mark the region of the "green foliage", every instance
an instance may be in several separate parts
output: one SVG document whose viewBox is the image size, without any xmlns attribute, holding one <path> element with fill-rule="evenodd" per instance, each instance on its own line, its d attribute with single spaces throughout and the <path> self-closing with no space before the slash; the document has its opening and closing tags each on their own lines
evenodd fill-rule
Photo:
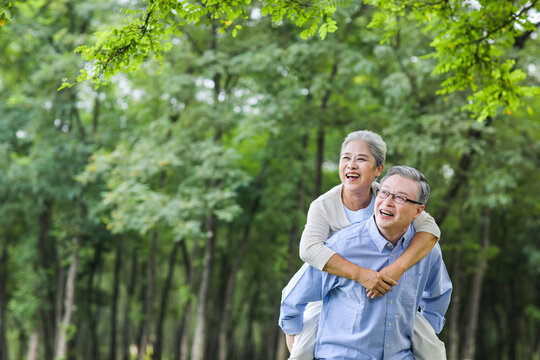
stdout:
<svg viewBox="0 0 540 360">
<path fill-rule="evenodd" d="M 14 10 L 12 1 L 0 0 L 0 27 L 9 24 L 14 15 Z"/>
<path fill-rule="evenodd" d="M 538 3 L 524 0 L 514 3 L 499 1 L 481 1 L 476 5 L 468 1 L 456 1 L 427 3 L 420 1 L 387 0 L 369 2 L 381 9 L 373 18 L 370 26 L 383 27 L 386 35 L 383 41 L 389 41 L 390 37 L 396 34 L 400 26 L 399 18 L 409 19 L 423 26 L 424 30 L 434 36 L 431 45 L 436 51 L 426 56 L 436 58 L 438 63 L 433 71 L 433 75 L 445 75 L 446 78 L 437 94 L 445 95 L 458 91 L 472 92 L 464 109 L 471 112 L 471 116 L 481 122 L 490 116 L 495 116 L 502 107 L 505 113 L 510 114 L 523 104 L 523 97 L 533 97 L 539 95 L 539 88 L 521 85 L 526 75 L 520 70 L 515 68 L 515 60 L 505 58 L 504 54 L 514 45 L 516 38 L 536 28 L 536 24 L 532 22 L 529 12 L 538 9 Z"/>
<path fill-rule="evenodd" d="M 202 222 L 212 211 L 220 220 L 231 222 L 240 211 L 235 202 L 236 189 L 244 184 L 247 179 L 242 171 L 235 170 L 233 165 L 238 160 L 233 151 L 206 140 L 197 143 L 184 138 L 180 125 L 170 125 L 165 121 L 156 121 L 152 125 L 147 134 L 131 143 L 121 143 L 112 151 L 105 151 L 95 155 L 83 173 L 77 177 L 84 185 L 89 182 L 104 179 L 107 190 L 103 194 L 102 208 L 113 210 L 106 218 L 107 228 L 116 233 L 123 233 L 131 231 L 145 235 L 160 225 L 171 229 L 177 239 L 201 236 Z M 214 183 L 217 178 L 222 179 L 216 187 Z M 172 183 L 164 178 L 174 178 Z"/>
<path fill-rule="evenodd" d="M 475 91 L 466 83 L 435 97 L 443 82 L 458 73 L 453 64 L 431 77 L 441 62 L 430 45 L 439 35 L 422 27 L 430 25 L 442 34 L 458 27 L 460 16 L 476 16 L 450 4 L 447 28 L 440 28 L 423 14 L 437 3 L 408 8 L 405 2 L 384 2 L 397 17 L 376 7 L 337 0 L 323 3 L 330 10 L 318 19 L 305 18 L 300 31 L 289 17 L 301 3 L 290 2 L 285 12 L 278 2 L 268 3 L 266 19 L 255 16 L 262 3 L 226 2 L 200 5 L 165 1 L 143 4 L 153 6 L 145 35 L 141 37 L 148 11 L 123 11 L 129 18 L 110 43 L 111 26 L 119 22 L 116 2 L 98 1 L 25 2 L 16 5 L 17 19 L 0 30 L 0 101 L 0 200 L 0 247 L 7 243 L 6 316 L 11 359 L 26 356 L 14 348 L 37 329 L 42 353 L 51 341 L 44 332 L 62 294 L 58 278 L 66 273 L 73 250 L 73 236 L 82 237 L 75 295 L 70 359 L 107 357 L 111 351 L 112 320 L 117 319 L 117 335 L 126 330 L 129 343 L 136 343 L 143 321 L 150 320 L 152 335 L 159 310 L 164 309 L 163 358 L 171 358 L 181 321 L 191 315 L 191 327 L 195 327 L 195 315 L 210 214 L 216 216 L 214 261 L 208 310 L 208 340 L 215 339 L 223 314 L 229 315 L 230 358 L 266 359 L 277 339 L 275 317 L 280 291 L 289 279 L 288 270 L 301 265 L 296 248 L 315 189 L 316 157 L 321 134 L 324 141 L 320 194 L 338 183 L 336 157 L 346 132 L 366 128 L 382 134 L 388 146 L 386 169 L 395 164 L 413 165 L 426 174 L 433 191 L 427 208 L 442 228 L 441 247 L 453 280 L 461 279 L 459 317 L 467 309 L 472 276 L 479 260 L 487 260 L 481 307 L 485 314 L 480 325 L 489 336 L 478 338 L 478 358 L 496 358 L 508 343 L 518 344 L 514 358 L 521 358 L 532 334 L 498 330 L 516 321 L 521 329 L 536 327 L 540 254 L 535 243 L 540 207 L 536 191 L 540 130 L 536 116 L 540 103 L 517 92 L 516 99 L 524 103 L 509 113 L 494 105 L 490 108 L 473 101 L 470 105 L 493 115 L 479 123 L 463 105 L 477 92 L 486 98 L 527 85 L 533 94 L 538 85 L 538 42 L 533 36 L 510 47 L 511 41 L 478 51 L 485 57 L 501 58 L 492 65 L 484 58 L 485 73 L 473 75 Z M 97 62 L 82 63 L 72 51 L 97 31 L 101 32 L 102 58 L 127 45 L 122 70 L 132 65 L 130 52 L 137 50 L 139 65 L 122 74 L 112 59 L 100 79 L 110 84 L 96 89 L 86 83 L 56 92 L 61 77 L 84 66 L 90 77 L 100 72 Z M 154 310 L 147 319 L 143 300 L 148 284 L 149 256 L 154 235 L 156 240 Z M 491 209 L 490 247 L 482 247 L 482 214 Z M 174 265 L 165 309 L 159 301 L 166 287 L 169 261 Z M 225 313 L 225 286 L 236 279 L 231 306 Z M 195 17 L 182 19 L 167 8 L 181 8 Z M 460 57 L 470 50 L 463 42 L 453 48 Z M 455 34 L 455 41 L 474 39 L 473 34 Z M 334 20 L 339 29 L 321 41 Z M 208 358 L 217 358 L 217 345 L 209 348 Z M 314 31 L 307 41 L 299 35 L 304 30 Z M 171 258 L 174 244 L 180 244 L 178 256 Z M 524 283 L 531 285 L 517 291 L 513 286 Z M 365 26 L 378 19 L 380 28 Z M 233 8 L 213 18 L 212 12 Z M 458 179 L 460 187 L 449 196 Z"/>
<path fill-rule="evenodd" d="M 334 1 L 329 3 L 325 0 L 315 0 L 308 4 L 298 1 L 278 0 L 280 1 L 266 0 L 260 1 L 260 8 L 252 5 L 250 0 L 223 2 L 219 0 L 207 0 L 200 4 L 184 2 L 148 0 L 147 8 L 143 10 L 124 10 L 127 16 L 123 26 L 97 33 L 93 46 L 82 45 L 75 50 L 92 65 L 83 69 L 77 78 L 78 83 L 91 78 L 96 87 L 110 80 L 111 76 L 123 71 L 129 72 L 138 68 L 143 60 L 151 56 L 162 59 L 162 53 L 169 50 L 173 44 L 167 40 L 172 37 L 181 36 L 183 27 L 187 24 L 202 25 L 212 25 L 218 33 L 224 34 L 232 28 L 231 34 L 235 38 L 243 26 L 239 24 L 232 25 L 239 19 L 249 19 L 248 12 L 255 9 L 263 15 L 271 18 L 274 23 L 280 24 L 286 19 L 305 29 L 301 33 L 301 37 L 306 39 L 315 35 L 318 29 L 319 36 L 324 39 L 327 33 L 337 31 L 337 22 L 330 17 L 336 10 Z M 59 90 L 75 85 L 66 79 Z M 342 5 L 347 2 L 339 1 Z"/>
</svg>

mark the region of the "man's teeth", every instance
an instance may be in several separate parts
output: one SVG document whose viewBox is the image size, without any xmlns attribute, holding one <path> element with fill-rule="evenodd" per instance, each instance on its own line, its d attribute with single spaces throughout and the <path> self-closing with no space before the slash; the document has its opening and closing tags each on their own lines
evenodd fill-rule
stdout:
<svg viewBox="0 0 540 360">
<path fill-rule="evenodd" d="M 352 178 L 350 177 L 354 178 L 358 178 L 360 176 L 356 174 L 347 174 L 347 178 Z"/>
<path fill-rule="evenodd" d="M 382 215 L 391 216 L 393 216 L 393 214 L 384 210 L 382 210 L 380 211 Z"/>
</svg>

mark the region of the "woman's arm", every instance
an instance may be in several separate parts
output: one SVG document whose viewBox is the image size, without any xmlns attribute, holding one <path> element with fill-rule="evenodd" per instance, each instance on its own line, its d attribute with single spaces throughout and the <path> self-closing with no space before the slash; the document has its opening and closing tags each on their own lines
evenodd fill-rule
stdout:
<svg viewBox="0 0 540 360">
<path fill-rule="evenodd" d="M 421 260 L 431 251 L 437 242 L 440 235 L 440 231 L 432 216 L 424 211 L 413 223 L 416 232 L 409 245 L 405 251 L 397 258 L 395 262 L 384 268 L 380 272 L 398 282 L 404 272 Z"/>
<path fill-rule="evenodd" d="M 369 297 L 374 298 L 375 296 L 379 296 L 391 290 L 392 286 L 396 286 L 398 284 L 392 278 L 384 273 L 361 267 L 345 259 L 340 255 L 336 253 L 329 260 L 323 268 L 323 270 L 334 275 L 347 278 L 358 282 L 364 286 Z"/>
<path fill-rule="evenodd" d="M 312 202 L 309 208 L 305 227 L 302 234 L 299 246 L 299 253 L 300 257 L 303 261 L 320 270 L 323 270 L 323 268 L 328 261 L 335 253 L 335 252 L 324 244 L 327 239 L 331 234 L 331 226 L 328 219 L 327 211 L 321 201 L 317 201 Z"/>
<path fill-rule="evenodd" d="M 360 283 L 369 291 L 371 291 L 370 297 L 380 296 L 390 290 L 391 286 L 395 286 L 396 282 L 386 275 L 360 266 L 350 262 L 325 245 L 325 242 L 331 234 L 331 227 L 328 218 L 327 210 L 321 202 L 314 201 L 310 206 L 305 227 L 301 239 L 299 248 L 301 259 L 314 267 L 332 274 L 354 280 Z M 344 228 L 348 224 L 343 224 Z"/>
</svg>

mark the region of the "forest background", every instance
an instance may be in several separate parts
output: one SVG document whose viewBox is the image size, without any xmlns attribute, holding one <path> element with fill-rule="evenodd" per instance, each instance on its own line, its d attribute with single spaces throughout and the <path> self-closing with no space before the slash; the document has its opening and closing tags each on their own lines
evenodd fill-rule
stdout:
<svg viewBox="0 0 540 360">
<path fill-rule="evenodd" d="M 374 1 L 368 2 L 208 1 L 203 4 L 171 1 L 31 0 L 0 4 L 0 359 L 285 359 L 287 353 L 277 321 L 281 290 L 300 265 L 298 245 L 310 201 L 339 182 L 337 167 L 340 145 L 347 132 L 366 128 L 382 135 L 389 148 L 385 169 L 400 163 L 415 167 L 425 174 L 433 189 L 427 208 L 442 229 L 441 248 L 455 288 L 442 337 L 450 359 L 540 359 L 540 228 L 539 173 L 540 135 L 538 1 Z"/>
</svg>

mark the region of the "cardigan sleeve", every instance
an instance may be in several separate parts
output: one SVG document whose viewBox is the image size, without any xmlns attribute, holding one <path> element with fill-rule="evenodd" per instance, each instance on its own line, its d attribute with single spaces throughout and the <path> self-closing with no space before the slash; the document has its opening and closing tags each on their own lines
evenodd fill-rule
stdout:
<svg viewBox="0 0 540 360">
<path fill-rule="evenodd" d="M 423 211 L 418 218 L 417 218 L 412 222 L 416 232 L 426 232 L 431 234 L 440 239 L 440 230 L 433 217 L 429 215 L 426 211 Z"/>
<path fill-rule="evenodd" d="M 302 260 L 322 271 L 328 260 L 336 253 L 324 244 L 324 243 L 331 233 L 331 227 L 328 219 L 327 210 L 324 206 L 322 201 L 315 201 L 312 202 L 308 211 L 306 224 L 303 232 L 301 238 L 299 249 L 300 256 Z"/>
</svg>

